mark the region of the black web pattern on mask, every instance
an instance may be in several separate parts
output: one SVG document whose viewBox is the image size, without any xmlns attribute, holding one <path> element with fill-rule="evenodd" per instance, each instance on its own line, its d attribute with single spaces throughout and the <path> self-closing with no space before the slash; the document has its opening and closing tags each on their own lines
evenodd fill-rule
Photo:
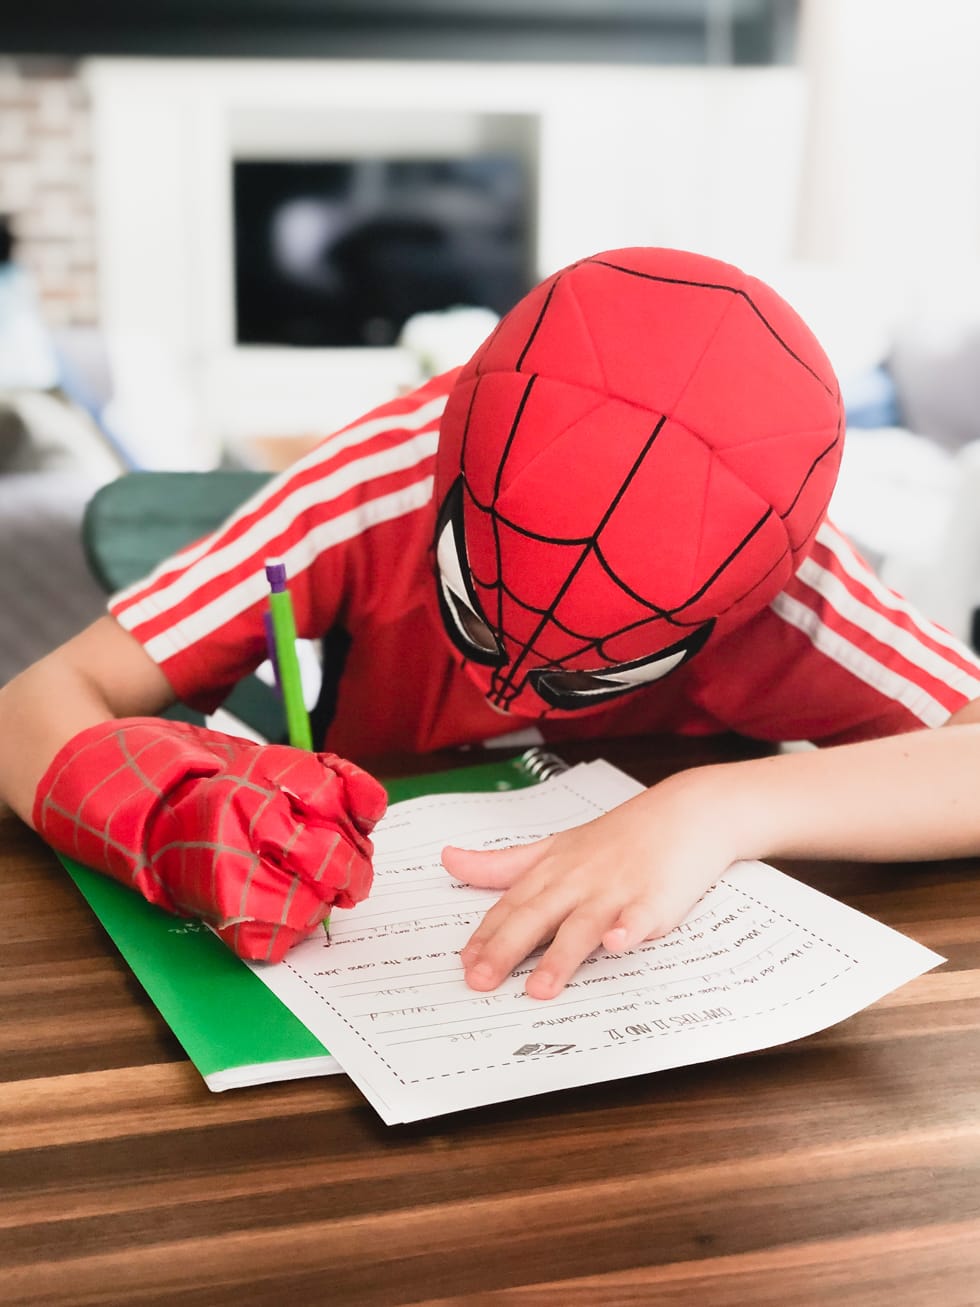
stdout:
<svg viewBox="0 0 980 1307">
<path fill-rule="evenodd" d="M 533 669 L 566 670 L 568 662 L 594 650 L 606 667 L 618 666 L 603 651 L 603 646 L 653 620 L 662 619 L 678 629 L 678 638 L 705 625 L 704 620 L 685 620 L 683 615 L 711 586 L 777 511 L 768 507 L 716 569 L 683 603 L 673 608 L 660 607 L 640 595 L 613 569 L 602 552 L 601 534 L 644 460 L 649 456 L 670 414 L 660 414 L 639 454 L 591 532 L 585 536 L 563 538 L 536 533 L 514 523 L 498 510 L 497 504 L 507 460 L 533 393 L 538 374 L 530 373 L 500 459 L 490 503 L 481 502 L 463 473 L 464 492 L 476 507 L 490 518 L 494 538 L 496 577 L 492 580 L 473 577 L 481 589 L 496 591 L 496 613 L 484 614 L 497 634 L 519 648 L 516 658 L 492 672 L 490 699 L 505 708 L 521 693 Z M 565 548 L 579 546 L 581 550 L 550 603 L 543 609 L 529 604 L 504 585 L 501 561 L 501 526 L 525 538 Z M 555 611 L 589 557 L 594 557 L 614 585 L 651 614 L 599 636 L 576 632 L 558 619 Z M 584 264 L 595 264 L 627 277 L 721 293 L 744 300 L 782 349 L 839 403 L 839 396 L 781 337 L 746 291 L 742 287 L 648 274 L 595 257 L 575 264 L 555 275 L 514 367 L 519 373 L 544 320 L 555 292 L 567 274 Z M 504 594 L 510 602 L 539 618 L 530 638 L 523 641 L 508 633 L 504 621 Z M 788 508 L 777 516 L 784 522 L 791 515 L 819 465 L 836 450 L 842 437 L 843 418 L 841 414 L 832 440 L 815 456 Z M 534 644 L 549 624 L 577 642 L 561 659 L 543 657 Z M 729 602 L 734 608 L 765 582 L 790 551 L 788 537 L 784 549 L 762 576 Z M 474 405 L 484 372 L 479 363 L 463 430 L 461 465 L 466 466 L 466 447 Z M 823 515 L 823 509 L 806 531 L 806 541 L 814 534 Z"/>
</svg>

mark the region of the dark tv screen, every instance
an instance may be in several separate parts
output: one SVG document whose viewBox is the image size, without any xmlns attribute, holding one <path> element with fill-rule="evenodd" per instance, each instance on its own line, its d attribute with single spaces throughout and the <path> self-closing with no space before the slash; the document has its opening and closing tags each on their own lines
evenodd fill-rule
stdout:
<svg viewBox="0 0 980 1307">
<path fill-rule="evenodd" d="M 234 165 L 234 251 L 237 342 L 241 343 L 316 347 L 391 346 L 412 314 L 471 304 L 504 313 L 529 289 L 532 263 L 527 186 L 523 159 L 516 155 L 491 154 L 464 158 L 321 161 L 237 160 Z"/>
</svg>

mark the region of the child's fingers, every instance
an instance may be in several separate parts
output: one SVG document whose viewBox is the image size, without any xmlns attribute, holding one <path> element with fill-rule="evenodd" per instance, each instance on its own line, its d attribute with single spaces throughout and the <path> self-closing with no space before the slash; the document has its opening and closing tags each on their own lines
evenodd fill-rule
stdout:
<svg viewBox="0 0 980 1307">
<path fill-rule="evenodd" d="M 688 899 L 664 893 L 656 899 L 641 899 L 626 905 L 618 914 L 615 920 L 603 934 L 601 938 L 602 945 L 611 953 L 622 953 L 637 947 L 646 940 L 660 938 L 670 933 L 686 916 L 692 905 Z"/>
<path fill-rule="evenodd" d="M 530 998 L 549 999 L 559 994 L 580 965 L 598 946 L 616 914 L 614 905 L 591 904 L 571 914 L 558 929 L 554 939 L 527 980 L 525 988 Z"/>
<path fill-rule="evenodd" d="M 552 942 L 527 981 L 526 990 L 530 997 L 545 999 L 554 997 L 561 991 L 584 960 L 601 944 L 610 952 L 624 952 L 636 947 L 645 940 L 664 936 L 683 920 L 690 905 L 679 899 L 672 902 L 665 896 L 655 900 L 646 899 L 633 902 L 619 910 L 616 905 L 602 902 L 588 903 L 569 915 L 557 931 Z"/>
<path fill-rule="evenodd" d="M 441 862 L 451 876 L 470 885 L 481 888 L 507 889 L 538 860 L 550 841 L 544 840 L 530 844 L 492 850 L 471 850 L 448 846 L 442 850 Z"/>
<path fill-rule="evenodd" d="M 485 990 L 496 988 L 527 956 L 545 940 L 550 939 L 569 910 L 566 903 L 556 900 L 548 902 L 539 897 L 508 908 L 505 913 L 497 915 L 485 930 L 481 927 L 460 954 L 466 982 L 472 989 Z"/>
<path fill-rule="evenodd" d="M 548 887 L 534 871 L 534 864 L 522 874 L 518 870 L 513 884 L 489 909 L 460 952 L 459 956 L 466 972 L 470 970 L 485 947 L 502 932 L 506 941 L 511 919 L 517 911 L 529 907 L 543 923 L 527 949 L 527 953 L 544 939 L 549 938 L 562 919 L 574 907 L 574 899 L 566 883 L 548 896 Z M 524 959 L 518 957 L 512 965 Z"/>
</svg>

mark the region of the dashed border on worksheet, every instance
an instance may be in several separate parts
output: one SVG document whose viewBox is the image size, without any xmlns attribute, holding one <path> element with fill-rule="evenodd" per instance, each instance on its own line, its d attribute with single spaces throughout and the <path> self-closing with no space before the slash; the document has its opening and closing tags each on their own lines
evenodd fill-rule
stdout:
<svg viewBox="0 0 980 1307">
<path fill-rule="evenodd" d="M 292 965 L 287 957 L 283 964 L 354 1035 L 383 1066 L 397 1083 L 406 1088 L 440 1080 L 452 1079 L 462 1076 L 502 1070 L 541 1061 L 627 1048 L 637 1043 L 666 1036 L 677 1037 L 681 1034 L 702 1029 L 695 1026 L 639 1034 L 622 1039 L 572 1048 L 558 1054 L 541 1054 L 495 1061 L 407 1079 L 396 1070 L 381 1051 L 339 1010 L 335 1004 Z M 729 881 L 725 887 L 748 899 L 839 956 L 846 965 L 810 989 L 769 1007 L 712 1022 L 713 1028 L 766 1016 L 804 1000 L 833 984 L 859 964 L 859 960 L 805 925 L 793 919 L 735 883 Z M 577 796 L 589 802 L 586 796 Z"/>
</svg>

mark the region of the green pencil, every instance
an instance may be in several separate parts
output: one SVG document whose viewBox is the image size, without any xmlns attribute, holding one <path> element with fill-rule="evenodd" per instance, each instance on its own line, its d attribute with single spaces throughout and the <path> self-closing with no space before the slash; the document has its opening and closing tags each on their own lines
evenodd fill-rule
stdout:
<svg viewBox="0 0 980 1307">
<path fill-rule="evenodd" d="M 296 645 L 297 635 L 290 594 L 288 590 L 285 565 L 279 560 L 266 560 L 265 571 L 270 584 L 269 605 L 273 635 L 276 675 L 283 699 L 289 742 L 293 746 L 312 751 L 313 744 L 310 720 L 306 710 Z"/>
<path fill-rule="evenodd" d="M 265 571 L 270 585 L 269 604 L 269 616 L 272 633 L 272 650 L 275 675 L 283 698 L 289 743 L 293 746 L 307 750 L 313 750 L 311 723 L 306 709 L 296 645 L 297 635 L 291 599 L 287 586 L 286 566 L 280 560 L 266 560 Z M 329 940 L 330 913 L 323 920 L 323 929 Z"/>
</svg>

